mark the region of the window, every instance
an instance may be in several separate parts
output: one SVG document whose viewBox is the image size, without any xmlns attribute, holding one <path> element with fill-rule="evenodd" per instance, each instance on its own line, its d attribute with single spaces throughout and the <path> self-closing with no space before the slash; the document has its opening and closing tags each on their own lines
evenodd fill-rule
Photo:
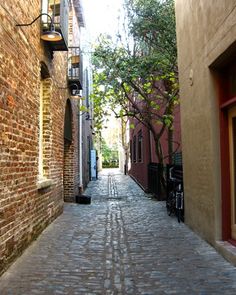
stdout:
<svg viewBox="0 0 236 295">
<path fill-rule="evenodd" d="M 143 150 L 142 152 L 143 148 L 143 142 L 142 131 L 140 130 L 138 134 L 138 139 L 137 146 L 138 144 L 137 149 L 137 160 L 138 162 L 142 162 L 143 159 L 142 158 Z"/>
<path fill-rule="evenodd" d="M 133 139 L 133 162 L 136 162 L 136 136 L 134 136 Z"/>
<path fill-rule="evenodd" d="M 59 0 L 42 0 L 42 13 L 46 13 L 50 15 L 50 16 L 54 18 L 54 20 L 53 18 L 55 24 L 60 24 L 60 12 L 61 1 Z M 42 18 L 43 23 L 48 23 L 49 21 L 48 17 L 45 15 L 43 15 Z"/>
<path fill-rule="evenodd" d="M 236 95 L 236 66 L 235 64 L 229 68 L 228 78 L 229 88 L 229 94 L 230 98 L 235 97 Z"/>
</svg>

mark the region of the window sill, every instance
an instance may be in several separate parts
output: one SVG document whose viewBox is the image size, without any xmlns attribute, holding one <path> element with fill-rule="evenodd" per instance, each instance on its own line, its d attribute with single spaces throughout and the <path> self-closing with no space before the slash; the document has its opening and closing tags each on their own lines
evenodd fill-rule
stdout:
<svg viewBox="0 0 236 295">
<path fill-rule="evenodd" d="M 37 184 L 37 189 L 39 190 L 44 189 L 49 187 L 53 184 L 53 180 L 52 179 L 48 179 L 44 178 L 46 179 L 40 179 Z"/>
</svg>

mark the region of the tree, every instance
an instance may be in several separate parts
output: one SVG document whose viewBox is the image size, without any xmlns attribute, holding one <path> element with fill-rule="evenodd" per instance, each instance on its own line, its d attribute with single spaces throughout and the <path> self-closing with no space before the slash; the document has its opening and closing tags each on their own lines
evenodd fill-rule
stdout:
<svg viewBox="0 0 236 295">
<path fill-rule="evenodd" d="M 103 161 L 103 167 L 108 168 L 117 168 L 118 166 L 119 161 L 118 158 L 118 149 L 117 147 L 113 145 L 114 146 L 108 146 L 106 142 L 103 140 L 102 139 L 101 145 L 101 149 Z"/>
<path fill-rule="evenodd" d="M 125 45 L 121 42 L 115 44 L 111 39 L 106 36 L 101 36 L 93 57 L 95 69 L 95 78 L 96 84 L 93 89 L 104 88 L 99 100 L 108 103 L 118 117 L 122 117 L 127 116 L 145 125 L 151 132 L 155 141 L 157 158 L 160 164 L 164 164 L 164 158 L 161 139 L 166 129 L 171 134 L 173 129 L 174 111 L 175 105 L 178 104 L 178 80 L 176 50 L 174 6 L 173 0 L 127 0 L 126 3 L 129 32 L 129 43 Z M 169 148 L 169 157 L 173 154 L 172 146 L 170 143 Z"/>
</svg>

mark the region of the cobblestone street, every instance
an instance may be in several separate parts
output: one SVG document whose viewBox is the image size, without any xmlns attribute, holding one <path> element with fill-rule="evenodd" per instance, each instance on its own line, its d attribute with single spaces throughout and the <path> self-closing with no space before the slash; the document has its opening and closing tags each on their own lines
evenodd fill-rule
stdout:
<svg viewBox="0 0 236 295">
<path fill-rule="evenodd" d="M 89 184 L 86 194 L 92 196 L 92 205 L 65 204 L 64 213 L 44 231 L 41 235 L 8 270 L 0 279 L 0 295 L 67 294 L 144 294 L 148 295 L 155 294 L 236 294 L 236 268 L 223 259 L 213 248 L 203 241 L 182 223 L 178 223 L 176 218 L 167 216 L 164 202 L 159 202 L 152 199 L 141 190 L 132 179 L 121 174 L 116 170 L 108 170 L 99 175 L 99 180 Z"/>
</svg>

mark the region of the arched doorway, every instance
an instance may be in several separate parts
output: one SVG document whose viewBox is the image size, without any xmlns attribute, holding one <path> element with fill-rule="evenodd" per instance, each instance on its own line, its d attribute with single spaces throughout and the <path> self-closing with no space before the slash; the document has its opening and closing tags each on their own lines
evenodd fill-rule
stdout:
<svg viewBox="0 0 236 295">
<path fill-rule="evenodd" d="M 51 177 L 51 171 L 50 171 L 52 155 L 52 112 L 51 108 L 52 86 L 52 80 L 50 77 L 49 71 L 45 63 L 41 62 L 41 75 L 40 86 L 39 109 L 39 116 L 38 121 L 39 119 L 38 144 L 39 142 L 38 151 L 38 181 L 43 181 Z"/>
<path fill-rule="evenodd" d="M 72 112 L 71 103 L 69 99 L 68 99 L 66 103 L 64 122 L 64 166 L 63 173 L 64 195 L 64 201 L 67 202 L 73 202 L 74 200 L 73 178 L 73 152 L 72 121 Z"/>
</svg>

